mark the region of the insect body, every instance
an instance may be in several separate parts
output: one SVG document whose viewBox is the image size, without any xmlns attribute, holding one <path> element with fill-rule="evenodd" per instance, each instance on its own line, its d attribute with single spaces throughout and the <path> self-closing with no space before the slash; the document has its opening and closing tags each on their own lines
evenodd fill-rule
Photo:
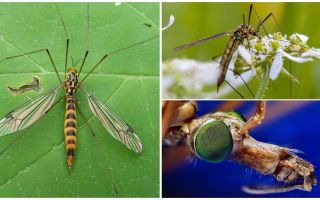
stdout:
<svg viewBox="0 0 320 200">
<path fill-rule="evenodd" d="M 232 31 L 225 32 L 211 36 L 198 40 L 192 42 L 184 45 L 179 46 L 175 48 L 176 51 L 184 49 L 204 43 L 208 41 L 222 37 L 222 36 L 231 35 L 224 52 L 221 59 L 220 64 L 220 72 L 217 81 L 217 92 L 218 90 L 221 85 L 225 80 L 226 75 L 232 56 L 236 50 L 238 45 L 244 43 L 242 42 L 246 39 L 248 40 L 250 36 L 256 36 L 260 37 L 259 35 L 259 31 L 264 22 L 271 16 L 274 15 L 271 13 L 268 15 L 261 21 L 259 23 L 255 31 L 252 26 L 250 24 L 250 19 L 253 6 L 252 4 L 250 5 L 248 23 L 246 23 L 245 17 L 243 14 L 243 24 L 241 25 L 236 29 Z"/>
<path fill-rule="evenodd" d="M 220 66 L 221 72 L 219 78 L 218 76 L 217 85 L 217 91 L 223 82 L 224 82 L 228 67 L 232 58 L 232 56 L 236 50 L 238 45 L 243 43 L 243 40 L 247 38 L 251 35 L 255 36 L 259 36 L 258 31 L 254 31 L 251 25 L 243 24 L 236 29 L 233 34 L 230 38 L 228 42 L 220 62 Z"/>
<path fill-rule="evenodd" d="M 173 145 L 177 145 L 183 143 L 188 145 L 193 155 L 200 159 L 215 163 L 225 160 L 231 160 L 248 166 L 254 169 L 264 175 L 273 175 L 279 181 L 283 181 L 289 185 L 281 187 L 267 187 L 263 188 L 255 187 L 243 187 L 244 191 L 255 194 L 261 194 L 283 192 L 290 191 L 296 189 L 307 191 L 311 191 L 313 185 L 317 184 L 313 165 L 306 161 L 296 155 L 296 150 L 275 145 L 258 141 L 251 137 L 248 131 L 260 124 L 264 117 L 265 113 L 265 102 L 259 102 L 257 107 L 256 114 L 247 121 L 237 113 L 233 112 L 221 112 L 211 113 L 198 118 L 189 118 L 193 113 L 182 112 L 177 115 L 182 120 L 177 124 L 173 126 L 166 138 L 168 144 Z"/>
<path fill-rule="evenodd" d="M 78 78 L 76 70 L 73 66 L 68 71 L 67 78 L 64 82 L 64 86 L 66 97 L 66 104 L 65 125 L 64 132 L 65 136 L 65 140 L 68 163 L 69 168 L 73 167 L 72 166 L 73 159 L 76 146 L 76 134 L 77 130 L 76 125 L 76 107 L 75 102 L 76 98 L 75 96 L 77 87 L 79 86 L 78 83 Z"/>
</svg>

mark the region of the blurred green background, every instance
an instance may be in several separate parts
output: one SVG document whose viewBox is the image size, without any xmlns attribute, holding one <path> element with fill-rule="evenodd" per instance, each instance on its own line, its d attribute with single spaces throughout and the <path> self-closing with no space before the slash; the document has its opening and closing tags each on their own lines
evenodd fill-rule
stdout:
<svg viewBox="0 0 320 200">
<path fill-rule="evenodd" d="M 208 36 L 231 30 L 242 24 L 242 17 L 243 13 L 248 17 L 250 3 L 163 3 L 163 14 L 162 19 L 163 25 L 167 24 L 170 15 L 174 15 L 175 19 L 173 26 L 163 32 L 162 50 L 163 54 L 163 61 L 167 61 L 175 58 L 187 58 L 204 61 L 210 61 L 213 56 L 218 56 L 223 53 L 229 37 L 220 38 L 201 45 L 177 52 L 173 51 L 174 47 Z M 319 24 L 320 14 L 320 3 L 279 3 L 254 3 L 253 5 L 262 19 L 271 12 L 274 13 L 279 25 L 271 18 L 264 24 L 269 34 L 270 33 L 281 31 L 288 35 L 295 33 L 306 34 L 309 38 L 308 44 L 313 47 L 320 48 L 320 28 Z M 300 80 L 300 84 L 293 82 L 291 84 L 289 79 L 282 74 L 274 81 L 272 81 L 264 96 L 267 98 L 320 98 L 320 79 L 318 78 L 320 73 L 320 60 L 313 60 L 315 61 L 302 64 L 286 61 L 284 67 Z M 250 83 L 250 86 L 255 92 L 259 84 L 259 80 L 253 79 Z M 254 11 L 252 12 L 251 23 L 255 27 L 257 23 L 258 19 Z M 243 86 L 239 89 L 241 93 L 248 94 L 244 97 L 250 98 L 247 88 Z M 240 98 L 234 92 L 224 98 Z M 262 29 L 259 34 L 265 35 Z"/>
<path fill-rule="evenodd" d="M 69 176 L 66 160 L 66 152 L 63 133 L 65 110 L 65 102 L 61 101 L 52 110 L 33 125 L 21 131 L 0 138 L 0 197 L 159 197 L 159 41 L 158 38 L 110 56 L 87 78 L 83 85 L 112 109 L 136 131 L 143 144 L 143 152 L 138 155 L 128 149 L 113 138 L 104 128 L 101 123 L 90 111 L 85 94 L 81 90 L 77 94 L 78 107 L 82 110 L 88 121 L 87 124 L 81 115 L 77 114 L 77 146 L 71 176 Z M 76 61 L 83 58 L 86 49 L 90 51 L 79 80 L 107 53 L 114 51 L 159 35 L 159 3 L 124 3 L 120 4 L 110 3 L 58 3 L 57 7 L 52 3 L 0 3 L 0 58 L 11 56 L 44 48 L 49 49 L 62 79 L 64 76 L 64 63 L 66 47 L 66 36 L 58 12 L 61 14 L 70 38 L 69 58 L 68 67 L 71 67 L 71 57 Z M 42 92 L 59 84 L 57 77 L 46 54 L 40 53 L 0 62 L 0 117 Z M 7 89 L 7 85 L 19 86 L 30 82 L 35 74 L 40 78 L 42 91 L 38 92 L 33 91 L 18 95 L 12 95 Z M 88 122 L 97 136 L 93 137 L 88 127 Z M 89 29 L 87 25 L 87 11 L 89 7 Z M 58 97 L 64 96 L 62 90 Z"/>
</svg>

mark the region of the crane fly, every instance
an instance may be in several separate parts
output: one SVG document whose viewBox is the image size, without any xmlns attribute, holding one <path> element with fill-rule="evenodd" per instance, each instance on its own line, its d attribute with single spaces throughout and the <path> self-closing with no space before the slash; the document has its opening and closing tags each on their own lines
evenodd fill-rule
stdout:
<svg viewBox="0 0 320 200">
<path fill-rule="evenodd" d="M 99 119 L 103 126 L 115 139 L 119 141 L 132 151 L 139 153 L 142 151 L 142 143 L 135 131 L 110 108 L 91 92 L 84 88 L 82 84 L 93 71 L 105 60 L 109 57 L 157 38 L 159 36 L 154 36 L 144 40 L 105 54 L 82 79 L 79 79 L 82 70 L 90 50 L 86 50 L 78 73 L 74 63 L 67 71 L 68 61 L 69 37 L 61 15 L 59 12 L 58 12 L 67 37 L 66 44 L 65 64 L 64 68 L 65 70 L 64 80 L 62 80 L 59 74 L 50 52 L 49 49 L 42 49 L 21 54 L 4 58 L 0 62 L 19 57 L 42 52 L 47 55 L 56 74 L 60 84 L 37 96 L 31 99 L 13 110 L 0 119 L 0 137 L 11 134 L 28 127 L 33 124 L 47 113 L 60 101 L 64 98 L 66 103 L 66 107 L 64 123 L 64 131 L 67 159 L 67 163 L 70 173 L 73 164 L 76 146 L 77 124 L 77 110 L 84 117 L 80 109 L 78 108 L 76 98 L 77 91 L 83 91 L 86 95 L 91 112 Z M 58 93 L 62 88 L 64 92 L 64 96 L 58 97 Z M 89 14 L 88 16 L 88 25 L 89 23 Z M 88 6 L 88 13 L 89 11 L 89 4 Z"/>
<path fill-rule="evenodd" d="M 269 13 L 262 21 L 258 16 L 259 22 L 255 30 L 250 23 L 253 6 L 251 3 L 249 10 L 248 20 L 246 24 L 245 16 L 243 13 L 243 23 L 234 30 L 224 32 L 217 34 L 201 39 L 182 45 L 175 48 L 174 50 L 177 51 L 189 48 L 198 45 L 202 44 L 215 39 L 219 38 L 223 36 L 230 36 L 230 37 L 220 61 L 220 73 L 217 80 L 217 93 L 220 87 L 223 82 L 225 82 L 233 88 L 225 79 L 228 68 L 233 55 L 236 50 L 238 45 L 243 44 L 244 40 L 249 41 L 249 36 L 255 36 L 260 37 L 259 33 L 260 29 L 263 25 L 274 13 Z"/>
</svg>

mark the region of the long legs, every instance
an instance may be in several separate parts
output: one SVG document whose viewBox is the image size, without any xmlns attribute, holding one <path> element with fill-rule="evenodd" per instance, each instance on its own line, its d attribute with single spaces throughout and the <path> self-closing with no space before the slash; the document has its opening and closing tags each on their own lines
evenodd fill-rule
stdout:
<svg viewBox="0 0 320 200">
<path fill-rule="evenodd" d="M 243 135 L 248 131 L 257 126 L 261 123 L 265 116 L 266 104 L 266 102 L 264 101 L 259 101 L 258 103 L 257 101 L 256 113 L 250 118 L 246 124 L 239 132 L 240 135 Z"/>
<path fill-rule="evenodd" d="M 86 78 L 103 62 L 106 58 L 110 56 L 118 53 L 123 51 L 134 47 L 145 43 L 154 39 L 158 37 L 159 36 L 155 36 L 150 38 L 149 38 L 143 41 L 136 43 L 133 44 L 128 46 L 111 52 L 104 55 L 94 66 L 85 76 L 83 79 L 81 79 L 80 83 L 83 83 Z"/>
<path fill-rule="evenodd" d="M 13 56 L 11 56 L 1 59 L 0 62 L 1 62 L 11 59 L 19 57 L 21 57 L 37 53 L 42 52 L 46 52 L 47 56 L 48 56 L 55 71 L 61 85 L 63 84 L 61 79 L 59 75 L 56 67 L 53 60 L 49 50 L 47 49 L 41 49 L 39 50 L 33 51 L 17 55 Z"/>
</svg>

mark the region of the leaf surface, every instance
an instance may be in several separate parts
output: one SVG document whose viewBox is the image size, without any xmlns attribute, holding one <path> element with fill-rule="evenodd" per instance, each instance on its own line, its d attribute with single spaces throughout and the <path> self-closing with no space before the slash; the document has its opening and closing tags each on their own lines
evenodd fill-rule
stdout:
<svg viewBox="0 0 320 200">
<path fill-rule="evenodd" d="M 110 107 L 135 129 L 143 144 L 143 152 L 139 155 L 132 152 L 111 137 L 89 109 L 85 94 L 81 91 L 77 92 L 78 107 L 84 113 L 86 120 L 77 112 L 78 121 L 77 144 L 74 166 L 70 177 L 67 169 L 63 129 L 65 109 L 65 102 L 61 101 L 45 116 L 30 127 L 16 133 L 0 138 L 0 197 L 108 197 L 112 196 L 131 197 L 159 197 L 159 39 L 154 39 L 148 42 L 110 56 L 90 75 L 83 84 L 86 89 L 92 92 Z M 159 31 L 158 23 L 159 7 L 158 3 L 123 3 L 117 6 L 113 3 L 89 3 L 89 24 L 87 18 L 87 4 L 81 3 L 60 3 L 56 6 L 52 3 L 1 3 L 0 10 L 1 17 L 0 24 L 0 57 L 2 58 L 48 47 L 62 80 L 64 76 L 64 64 L 67 35 L 70 39 L 68 67 L 72 66 L 72 58 L 78 69 L 85 52 L 88 48 L 89 54 L 80 79 L 97 63 L 102 56 L 108 53 L 158 35 Z M 33 75 L 37 75 L 41 81 L 42 92 L 59 84 L 58 79 L 48 57 L 45 53 L 38 53 L 5 61 L 0 63 L 0 100 L 2 104 L 0 111 L 2 116 L 24 102 L 41 93 L 33 91 L 18 95 L 13 95 L 6 89 L 7 85 L 19 86 L 31 81 Z M 60 12 L 67 31 L 66 35 L 59 16 Z M 93 129 L 96 136 L 92 136 L 89 127 Z M 64 96 L 62 91 L 58 96 Z M 151 24 L 150 28 L 145 23 Z"/>
</svg>

